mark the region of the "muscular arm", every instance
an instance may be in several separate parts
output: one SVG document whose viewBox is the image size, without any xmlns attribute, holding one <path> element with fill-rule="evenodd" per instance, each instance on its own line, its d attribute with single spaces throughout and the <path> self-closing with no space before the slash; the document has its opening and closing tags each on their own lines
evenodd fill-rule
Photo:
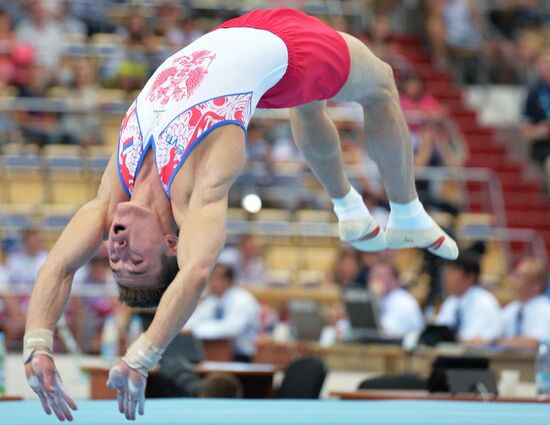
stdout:
<svg viewBox="0 0 550 425">
<path fill-rule="evenodd" d="M 180 270 L 160 301 L 155 318 L 145 334 L 152 344 L 161 349 L 165 348 L 180 331 L 192 313 L 205 286 L 208 274 L 215 263 L 225 242 L 226 230 L 227 194 L 213 199 L 193 202 L 192 200 L 180 230 L 181 237 L 178 242 L 178 263 Z"/>
<path fill-rule="evenodd" d="M 69 296 L 74 273 L 91 258 L 102 242 L 106 227 L 106 223 L 112 185 L 116 183 L 116 164 L 113 156 L 103 176 L 96 198 L 80 208 L 65 228 L 49 254 L 45 264 L 39 271 L 37 281 L 33 289 L 28 310 L 26 329 L 44 328 L 53 330 L 64 309 Z"/>
</svg>

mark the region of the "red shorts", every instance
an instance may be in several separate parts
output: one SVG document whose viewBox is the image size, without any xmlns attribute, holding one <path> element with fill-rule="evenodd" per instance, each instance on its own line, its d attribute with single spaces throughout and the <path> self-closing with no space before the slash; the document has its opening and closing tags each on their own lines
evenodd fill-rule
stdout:
<svg viewBox="0 0 550 425">
<path fill-rule="evenodd" d="M 263 95 L 258 104 L 258 108 L 277 108 L 292 107 L 314 101 L 329 99 L 337 94 L 346 82 L 350 71 L 350 56 L 346 42 L 337 31 L 329 27 L 316 18 L 294 9 L 278 8 L 280 9 L 256 10 L 224 23 L 218 28 L 246 27 L 269 31 L 284 41 L 288 51 L 288 68 L 280 81 Z"/>
</svg>

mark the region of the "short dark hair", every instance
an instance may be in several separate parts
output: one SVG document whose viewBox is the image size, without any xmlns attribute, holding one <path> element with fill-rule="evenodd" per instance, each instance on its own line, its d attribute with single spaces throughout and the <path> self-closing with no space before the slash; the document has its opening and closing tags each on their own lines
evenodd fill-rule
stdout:
<svg viewBox="0 0 550 425">
<path fill-rule="evenodd" d="M 119 301 L 131 307 L 140 308 L 146 308 L 157 307 L 163 294 L 174 279 L 179 270 L 176 256 L 168 256 L 162 253 L 161 258 L 161 271 L 158 278 L 158 285 L 150 288 L 134 288 L 128 287 L 118 284 L 119 290 Z"/>
<path fill-rule="evenodd" d="M 223 274 L 225 278 L 229 280 L 230 283 L 232 283 L 234 279 L 235 275 L 235 271 L 233 267 L 227 264 L 223 263 L 218 263 L 213 267 L 216 268 L 220 268 L 223 270 Z"/>
<path fill-rule="evenodd" d="M 216 374 L 211 374 L 202 380 L 200 387 L 199 396 L 206 398 L 241 398 L 243 395 L 243 388 L 241 383 L 235 376 L 224 373 L 214 373 Z"/>
<path fill-rule="evenodd" d="M 468 250 L 462 250 L 459 255 L 457 259 L 453 261 L 449 261 L 447 264 L 448 267 L 454 267 L 459 269 L 466 273 L 474 276 L 477 281 L 480 274 L 480 256 L 475 252 Z"/>
</svg>

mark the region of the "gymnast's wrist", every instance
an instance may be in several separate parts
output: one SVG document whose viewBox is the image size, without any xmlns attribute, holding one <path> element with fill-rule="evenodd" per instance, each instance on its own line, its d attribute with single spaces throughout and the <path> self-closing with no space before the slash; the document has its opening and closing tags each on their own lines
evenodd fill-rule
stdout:
<svg viewBox="0 0 550 425">
<path fill-rule="evenodd" d="M 26 331 L 23 342 L 23 363 L 26 364 L 31 360 L 33 356 L 38 354 L 45 355 L 53 359 L 53 354 L 54 331 L 46 328 L 34 328 Z"/>
<path fill-rule="evenodd" d="M 122 360 L 130 367 L 145 377 L 147 377 L 150 370 L 154 368 L 161 359 L 163 351 L 152 344 L 144 334 L 141 334 L 139 338 L 135 342 L 131 344 Z"/>
</svg>

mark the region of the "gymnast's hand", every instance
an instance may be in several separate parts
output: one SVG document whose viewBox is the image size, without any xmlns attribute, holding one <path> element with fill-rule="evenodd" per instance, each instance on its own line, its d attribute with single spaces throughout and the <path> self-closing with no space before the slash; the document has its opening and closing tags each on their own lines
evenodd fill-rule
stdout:
<svg viewBox="0 0 550 425">
<path fill-rule="evenodd" d="M 109 376 L 107 383 L 107 387 L 117 390 L 117 396 L 119 412 L 124 414 L 127 420 L 135 420 L 136 416 L 136 406 L 140 415 L 144 415 L 145 394 L 145 390 L 147 378 L 143 374 L 132 368 L 122 360 L 121 360 L 110 369 Z"/>
<path fill-rule="evenodd" d="M 67 393 L 52 358 L 47 355 L 41 354 L 34 354 L 31 358 L 25 365 L 25 370 L 27 379 L 32 389 L 38 396 L 42 404 L 44 411 L 49 415 L 54 412 L 58 419 L 61 421 L 67 420 L 72 421 L 73 417 L 69 409 L 77 410 L 76 404 Z"/>
</svg>

